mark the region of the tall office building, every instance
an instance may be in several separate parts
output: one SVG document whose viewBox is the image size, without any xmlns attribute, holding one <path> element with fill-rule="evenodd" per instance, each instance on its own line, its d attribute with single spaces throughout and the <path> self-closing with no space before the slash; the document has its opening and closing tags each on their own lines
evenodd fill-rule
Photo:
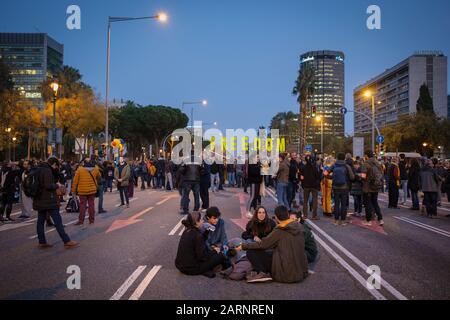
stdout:
<svg viewBox="0 0 450 320">
<path fill-rule="evenodd" d="M 420 87 L 425 83 L 428 87 L 433 100 L 434 112 L 439 116 L 444 117 L 448 117 L 447 78 L 447 57 L 439 52 L 418 52 L 391 68 L 360 86 L 354 89 L 354 105 L 355 111 L 371 116 L 372 112 L 371 98 L 366 97 L 364 93 L 369 90 L 375 97 L 375 117 L 377 125 L 380 128 L 396 123 L 401 116 L 416 113 L 416 106 L 420 93 Z M 355 134 L 371 132 L 372 125 L 369 119 L 355 112 L 354 125 Z"/>
<path fill-rule="evenodd" d="M 339 51 L 313 51 L 305 53 L 301 55 L 301 69 L 308 67 L 313 67 L 315 74 L 315 84 L 314 93 L 308 100 L 308 108 L 316 107 L 317 115 L 323 117 L 323 124 L 324 136 L 329 135 L 340 137 L 344 137 L 344 116 L 340 113 L 340 109 L 345 103 L 345 67 L 344 63 L 345 57 L 344 53 Z M 313 146 L 313 150 L 315 149 L 320 150 L 321 134 L 321 123 L 310 118 L 310 109 L 307 112 L 307 125 L 306 142 Z"/>
<path fill-rule="evenodd" d="M 51 77 L 63 68 L 63 45 L 59 43 L 44 33 L 0 33 L 0 57 L 10 68 L 13 81 L 16 89 L 20 91 L 21 95 L 32 102 L 34 106 L 44 108 L 44 103 L 39 88 L 42 83 L 47 77 Z"/>
</svg>

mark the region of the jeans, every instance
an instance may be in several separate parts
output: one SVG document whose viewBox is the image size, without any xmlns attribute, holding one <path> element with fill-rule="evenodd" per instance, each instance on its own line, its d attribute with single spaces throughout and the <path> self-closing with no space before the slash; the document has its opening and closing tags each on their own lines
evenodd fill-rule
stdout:
<svg viewBox="0 0 450 320">
<path fill-rule="evenodd" d="M 189 182 L 183 182 L 182 200 L 183 210 L 186 215 L 189 211 L 189 195 L 191 190 L 193 191 L 194 197 L 194 210 L 192 211 L 198 211 L 200 207 L 200 199 L 199 195 L 200 191 L 200 183 L 198 182 L 191 182 L 187 181 Z"/>
<path fill-rule="evenodd" d="M 99 184 L 98 191 L 98 212 L 102 211 L 103 209 L 104 190 L 103 184 Z"/>
<path fill-rule="evenodd" d="M 112 192 L 113 180 L 114 179 L 107 179 L 105 184 L 104 186 L 104 190 L 106 193 L 109 188 L 110 192 Z"/>
<path fill-rule="evenodd" d="M 168 181 L 170 189 L 171 190 L 173 190 L 173 186 L 172 173 L 170 172 L 169 172 L 165 173 L 166 186 Z"/>
<path fill-rule="evenodd" d="M 299 184 L 299 204 L 302 205 L 304 204 L 304 190 Z"/>
<path fill-rule="evenodd" d="M 408 180 L 401 180 L 402 196 L 402 203 L 405 204 L 407 200 L 408 190 Z"/>
<path fill-rule="evenodd" d="M 420 209 L 418 193 L 418 191 L 412 191 L 411 189 L 412 206 L 412 208 L 416 209 Z"/>
<path fill-rule="evenodd" d="M 287 200 L 290 207 L 292 203 L 295 198 L 295 183 L 291 181 L 288 183 L 287 192 Z"/>
<path fill-rule="evenodd" d="M 364 193 L 363 196 L 363 200 L 365 208 L 366 214 L 366 219 L 367 221 L 371 221 L 373 212 L 375 212 L 377 216 L 379 221 L 383 219 L 380 208 L 378 202 L 378 193 Z"/>
<path fill-rule="evenodd" d="M 158 173 L 157 176 L 157 188 L 159 189 L 163 187 L 164 185 L 164 175 L 162 173 Z"/>
<path fill-rule="evenodd" d="M 333 189 L 334 195 L 335 207 L 334 212 L 335 220 L 339 220 L 344 221 L 346 220 L 347 212 L 347 208 L 348 190 L 339 190 L 335 189 L 334 191 Z"/>
<path fill-rule="evenodd" d="M 278 205 L 283 205 L 287 208 L 290 209 L 289 204 L 287 198 L 287 191 L 288 183 L 284 182 L 278 182 L 277 185 L 276 189 L 277 195 Z"/>
<path fill-rule="evenodd" d="M 243 185 L 243 173 L 241 172 L 237 172 L 236 175 L 236 183 L 238 188 L 241 188 Z"/>
<path fill-rule="evenodd" d="M 228 182 L 229 186 L 234 186 L 235 184 L 235 172 L 231 172 L 229 173 L 228 174 Z"/>
<path fill-rule="evenodd" d="M 38 211 L 37 230 L 39 244 L 46 244 L 45 232 L 44 227 L 47 217 L 47 214 L 49 214 L 51 218 L 60 237 L 64 243 L 68 243 L 70 240 L 69 236 L 65 232 L 61 216 L 58 209 L 48 210 Z"/>
<path fill-rule="evenodd" d="M 202 209 L 208 209 L 209 207 L 209 188 L 208 184 L 202 183 L 200 183 L 200 195 L 202 203 Z"/>
<path fill-rule="evenodd" d="M 355 213 L 361 214 L 362 213 L 363 205 L 362 195 L 360 194 L 358 195 L 353 195 L 354 203 L 354 209 Z"/>
<path fill-rule="evenodd" d="M 129 186 L 121 186 L 119 187 L 118 188 L 120 196 L 121 204 L 123 205 L 125 204 L 124 199 L 125 196 L 126 204 L 129 204 L 128 187 Z"/>
<path fill-rule="evenodd" d="M 219 189 L 220 180 L 219 173 L 212 174 L 211 172 L 211 189 L 214 193 L 214 191 L 218 191 Z"/>
<path fill-rule="evenodd" d="M 437 208 L 438 196 L 438 192 L 424 192 L 424 199 L 428 216 L 437 216 Z"/>
<path fill-rule="evenodd" d="M 141 184 L 141 190 L 145 190 L 145 184 L 147 179 L 146 178 L 146 174 L 142 174 L 141 176 L 140 174 Z"/>
<path fill-rule="evenodd" d="M 305 217 L 307 217 L 309 212 L 308 209 L 310 194 L 312 195 L 312 200 L 313 204 L 312 205 L 313 217 L 317 217 L 318 199 L 318 190 L 313 188 L 304 188 L 303 193 L 303 212 Z"/>
<path fill-rule="evenodd" d="M 80 200 L 80 206 L 79 221 L 80 223 L 84 223 L 85 218 L 85 214 L 87 205 L 90 207 L 88 207 L 89 215 L 89 220 L 92 224 L 93 223 L 95 218 L 95 206 L 94 202 L 95 198 L 95 195 L 81 195 L 79 196 Z"/>
<path fill-rule="evenodd" d="M 6 209 L 6 218 L 9 218 L 11 214 L 12 210 L 13 203 L 14 201 L 13 196 L 10 195 L 5 192 L 6 193 L 0 193 L 0 217 L 3 217 Z"/>
</svg>

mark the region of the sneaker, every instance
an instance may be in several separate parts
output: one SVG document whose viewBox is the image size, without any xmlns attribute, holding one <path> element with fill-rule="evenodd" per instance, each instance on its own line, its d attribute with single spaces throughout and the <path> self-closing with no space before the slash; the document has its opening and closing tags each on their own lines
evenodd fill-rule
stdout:
<svg viewBox="0 0 450 320">
<path fill-rule="evenodd" d="M 66 249 L 70 249 L 75 248 L 79 246 L 79 243 L 74 241 L 70 241 L 66 243 L 65 242 L 64 246 Z"/>
<path fill-rule="evenodd" d="M 339 225 L 339 221 L 338 220 L 334 220 L 333 223 L 333 225 L 338 226 Z"/>
<path fill-rule="evenodd" d="M 271 276 L 268 274 L 261 272 L 259 273 L 251 273 L 250 276 L 247 276 L 247 283 L 267 282 L 273 280 Z"/>
<path fill-rule="evenodd" d="M 40 244 L 39 243 L 38 248 L 43 249 L 47 249 L 52 247 L 54 246 L 46 243 L 44 244 Z"/>
<path fill-rule="evenodd" d="M 99 210 L 98 214 L 108 213 L 106 212 L 108 211 L 101 209 L 103 210 Z"/>
<path fill-rule="evenodd" d="M 340 221 L 340 225 L 343 226 L 349 225 L 348 224 L 348 222 L 346 221 Z"/>
<path fill-rule="evenodd" d="M 372 224 L 372 222 L 370 221 L 365 221 L 364 220 L 363 225 L 367 226 L 371 226 Z"/>
<path fill-rule="evenodd" d="M 121 204 L 117 207 L 121 207 L 125 205 L 126 204 Z"/>
<path fill-rule="evenodd" d="M 126 206 L 126 208 L 130 208 L 129 202 Z"/>
<path fill-rule="evenodd" d="M 379 226 L 383 226 L 384 225 L 384 221 L 382 220 L 379 221 Z"/>
<path fill-rule="evenodd" d="M 249 211 L 246 213 L 246 217 L 249 219 L 252 219 L 253 218 L 253 214 Z"/>
</svg>

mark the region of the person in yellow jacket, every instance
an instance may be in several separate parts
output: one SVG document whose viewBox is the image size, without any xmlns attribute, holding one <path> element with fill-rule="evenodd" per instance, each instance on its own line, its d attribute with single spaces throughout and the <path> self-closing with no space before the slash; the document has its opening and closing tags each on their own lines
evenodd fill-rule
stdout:
<svg viewBox="0 0 450 320">
<path fill-rule="evenodd" d="M 85 216 L 86 209 L 88 204 L 89 216 L 89 223 L 93 225 L 95 218 L 95 204 L 94 202 L 98 187 L 97 183 L 100 173 L 94 162 L 87 158 L 79 167 L 77 171 L 73 180 L 72 187 L 72 194 L 80 197 L 80 207 L 79 220 L 76 224 L 77 226 L 81 226 L 84 224 Z"/>
<path fill-rule="evenodd" d="M 321 182 L 322 202 L 322 206 L 323 214 L 326 216 L 331 216 L 333 212 L 332 197 L 332 180 L 330 175 L 329 174 L 329 170 L 332 166 L 334 164 L 334 160 L 332 157 L 328 157 L 325 159 L 324 166 L 324 177 Z"/>
</svg>

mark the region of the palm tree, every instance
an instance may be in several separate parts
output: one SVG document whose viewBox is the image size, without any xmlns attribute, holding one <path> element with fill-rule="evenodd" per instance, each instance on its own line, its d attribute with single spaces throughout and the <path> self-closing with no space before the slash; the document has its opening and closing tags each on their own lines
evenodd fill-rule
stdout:
<svg viewBox="0 0 450 320">
<path fill-rule="evenodd" d="M 301 153 L 304 149 L 304 144 L 306 139 L 307 125 L 307 120 L 306 116 L 307 112 L 307 107 L 308 99 L 313 95 L 315 87 L 315 71 L 313 67 L 309 65 L 306 65 L 302 68 L 300 68 L 296 82 L 292 92 L 292 94 L 297 96 L 297 100 L 299 104 L 300 110 L 300 147 Z"/>
</svg>

